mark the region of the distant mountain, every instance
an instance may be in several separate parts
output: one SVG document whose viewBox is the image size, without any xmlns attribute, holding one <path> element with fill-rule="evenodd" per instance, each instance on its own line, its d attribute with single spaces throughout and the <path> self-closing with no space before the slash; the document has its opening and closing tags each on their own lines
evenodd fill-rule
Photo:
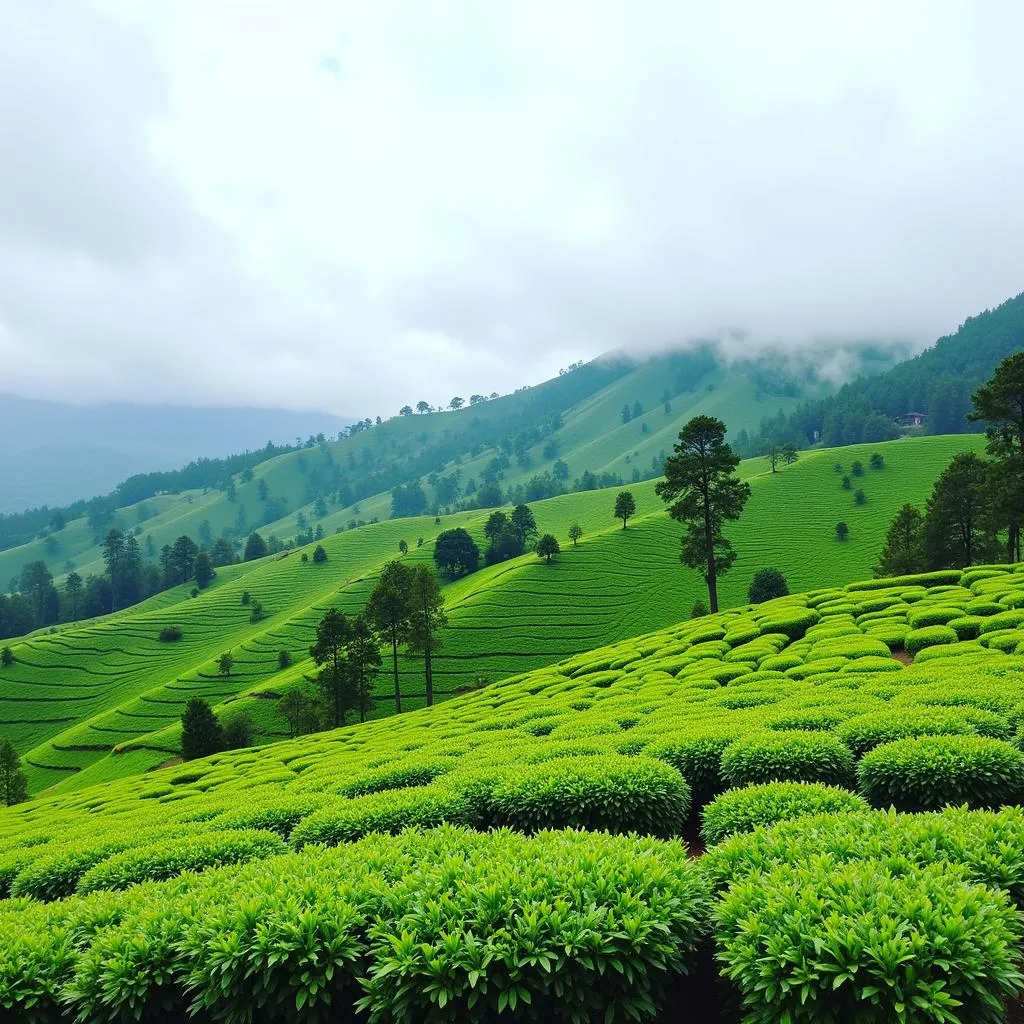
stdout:
<svg viewBox="0 0 1024 1024">
<path fill-rule="evenodd" d="M 148 406 L 123 403 L 81 406 L 0 394 L 0 513 L 17 511 L 44 504 L 54 507 L 108 492 L 128 476 L 140 472 L 176 468 L 198 457 L 211 457 L 263 447 L 268 440 L 278 444 L 321 433 L 334 436 L 352 421 L 319 411 L 294 411 L 275 409 L 196 407 L 163 405 Z"/>
</svg>

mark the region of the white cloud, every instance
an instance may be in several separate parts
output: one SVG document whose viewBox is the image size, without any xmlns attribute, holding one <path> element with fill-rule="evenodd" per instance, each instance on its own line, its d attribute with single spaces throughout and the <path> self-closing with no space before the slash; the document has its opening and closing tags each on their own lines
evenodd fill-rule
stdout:
<svg viewBox="0 0 1024 1024">
<path fill-rule="evenodd" d="M 575 358 L 622 346 L 642 349 L 735 329 L 759 340 L 825 344 L 838 338 L 932 338 L 1024 287 L 1024 210 L 1018 200 L 1024 152 L 1016 127 L 1024 95 L 1015 49 L 1024 9 L 1006 3 L 673 3 L 413 2 L 372 4 L 97 0 L 10 0 L 0 8 L 0 134 L 15 141 L 0 167 L 0 390 L 83 399 L 123 397 L 321 407 L 354 415 L 387 413 L 406 401 L 509 388 L 543 377 Z"/>
</svg>

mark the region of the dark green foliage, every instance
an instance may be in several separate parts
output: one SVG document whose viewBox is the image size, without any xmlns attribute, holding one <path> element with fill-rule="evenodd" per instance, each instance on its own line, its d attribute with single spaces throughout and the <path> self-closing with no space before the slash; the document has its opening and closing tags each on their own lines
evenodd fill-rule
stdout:
<svg viewBox="0 0 1024 1024">
<path fill-rule="evenodd" d="M 239 712 L 232 715 L 223 725 L 223 747 L 227 750 L 240 749 L 252 746 L 254 739 L 254 724 L 251 717 L 246 712 Z"/>
<path fill-rule="evenodd" d="M 901 508 L 889 527 L 884 547 L 879 556 L 879 563 L 875 570 L 875 575 L 880 577 L 899 576 L 914 573 L 923 572 L 926 568 L 923 540 L 924 517 L 919 510 L 906 503 Z"/>
<path fill-rule="evenodd" d="M 208 702 L 199 697 L 192 697 L 187 700 L 181 719 L 182 725 L 181 747 L 183 759 L 187 761 L 214 753 L 223 747 L 223 737 L 221 728 Z"/>
<path fill-rule="evenodd" d="M 861 506 L 866 503 L 866 497 L 865 493 L 862 489 L 858 489 L 855 493 L 854 497 L 856 505 Z"/>
<path fill-rule="evenodd" d="M 0 665 L 7 667 L 11 666 L 15 660 L 13 652 L 10 646 L 4 646 L 0 652 Z"/>
<path fill-rule="evenodd" d="M 805 731 L 780 731 L 749 735 L 731 744 L 722 754 L 721 775 L 726 784 L 731 787 L 775 781 L 816 782 L 852 789 L 855 781 L 853 757 L 848 747 L 831 734 Z"/>
<path fill-rule="evenodd" d="M 370 596 L 365 611 L 367 621 L 382 634 L 392 648 L 395 713 L 401 713 L 401 693 L 398 669 L 398 645 L 407 638 L 409 626 L 408 595 L 411 589 L 412 573 L 409 567 L 397 561 L 393 561 L 384 566 L 377 584 Z"/>
<path fill-rule="evenodd" d="M 391 492 L 391 517 L 395 518 L 419 516 L 425 513 L 427 506 L 427 498 L 422 486 L 418 481 L 414 480 L 406 484 L 394 487 Z"/>
<path fill-rule="evenodd" d="M 250 605 L 251 597 L 249 590 L 244 590 L 241 596 L 241 604 L 244 606 Z"/>
<path fill-rule="evenodd" d="M 462 527 L 441 532 L 436 539 L 434 550 L 434 561 L 439 571 L 451 581 L 463 575 L 475 572 L 479 566 L 480 552 L 469 533 Z"/>
<path fill-rule="evenodd" d="M 668 763 L 680 773 L 690 786 L 693 804 L 699 808 L 724 790 L 726 785 L 721 772 L 721 762 L 724 751 L 742 734 L 741 730 L 724 724 L 718 727 L 696 728 L 691 732 L 673 734 L 654 741 L 645 748 L 645 754 Z"/>
<path fill-rule="evenodd" d="M 1024 754 L 1007 742 L 978 736 L 927 736 L 918 738 L 899 740 L 877 746 L 862 758 L 858 771 L 862 794 L 875 806 L 911 811 L 933 810 L 948 805 L 978 807 L 997 807 L 1003 804 L 1018 803 L 1024 798 Z"/>
<path fill-rule="evenodd" d="M 201 550 L 196 555 L 194 566 L 194 580 L 199 590 L 205 589 L 213 579 L 215 574 L 210 556 L 205 551 Z"/>
<path fill-rule="evenodd" d="M 789 588 L 784 576 L 779 570 L 772 568 L 762 568 L 755 573 L 748 591 L 748 602 L 752 604 L 760 603 L 789 594 Z"/>
<path fill-rule="evenodd" d="M 854 460 L 851 465 L 851 472 L 853 476 L 862 476 L 864 472 L 863 464 L 858 460 Z"/>
<path fill-rule="evenodd" d="M 408 609 L 409 623 L 407 645 L 411 652 L 423 654 L 424 660 L 426 705 L 430 707 L 433 703 L 432 659 L 441 642 L 437 632 L 448 624 L 444 608 L 444 599 L 434 575 L 427 566 L 416 566 L 412 573 L 408 598 Z"/>
<path fill-rule="evenodd" d="M 318 564 L 323 564 L 329 559 L 326 551 L 322 545 L 318 544 L 314 550 L 312 558 L 313 563 Z"/>
<path fill-rule="evenodd" d="M 842 489 L 846 490 L 850 490 L 852 487 L 852 482 L 849 476 L 843 476 L 841 484 Z"/>
<path fill-rule="evenodd" d="M 819 1024 L 848 1021 L 860 1024 L 925 1024 L 939 1020 L 994 1024 L 1004 1019 L 1002 1001 L 1019 991 L 1021 925 L 1004 894 L 969 882 L 945 864 L 909 872 L 876 860 L 842 865 L 825 856 L 807 863 L 777 867 L 768 873 L 734 885 L 715 911 L 718 958 L 725 974 L 743 996 L 746 1024 L 776 1024 L 783 1020 Z"/>
<path fill-rule="evenodd" d="M 647 758 L 605 756 L 546 761 L 497 787 L 490 796 L 496 824 L 507 825 L 524 832 L 535 832 L 548 828 L 570 827 L 619 833 L 635 832 L 663 837 L 677 836 L 682 830 L 692 802 L 690 788 L 680 773 L 669 765 Z"/>
<path fill-rule="evenodd" d="M 234 658 L 230 651 L 221 654 L 218 660 L 218 671 L 220 675 L 229 676 L 234 665 Z"/>
<path fill-rule="evenodd" d="M 884 458 L 881 454 L 876 452 L 871 455 L 870 460 L 870 467 L 877 470 L 884 468 Z"/>
<path fill-rule="evenodd" d="M 291 738 L 315 731 L 320 727 L 320 703 L 314 695 L 301 688 L 295 688 L 288 691 L 277 703 L 277 710 L 288 723 Z"/>
<path fill-rule="evenodd" d="M 354 705 L 350 675 L 348 671 L 345 648 L 352 635 L 352 628 L 347 615 L 332 607 L 323 616 L 317 626 L 315 643 L 309 649 L 310 654 L 319 669 L 317 680 L 332 727 L 344 726 L 347 711 Z"/>
<path fill-rule="evenodd" d="M 14 747 L 8 740 L 0 741 L 0 805 L 9 806 L 22 802 L 27 799 L 27 782 L 20 765 L 20 760 Z"/>
<path fill-rule="evenodd" d="M 174 626 L 166 626 L 161 629 L 158 635 L 158 641 L 166 643 L 180 641 L 183 636 L 183 632 L 180 627 Z"/>
<path fill-rule="evenodd" d="M 259 533 L 253 531 L 248 537 L 245 544 L 243 555 L 243 561 L 250 561 L 265 556 L 268 552 L 267 544 Z"/>
<path fill-rule="evenodd" d="M 698 416 L 691 420 L 680 433 L 672 455 L 665 463 L 665 478 L 656 485 L 656 493 L 668 503 L 670 516 L 683 524 L 687 531 L 682 540 L 681 562 L 701 572 L 708 587 L 710 611 L 718 612 L 717 577 L 728 571 L 737 556 L 723 532 L 724 523 L 738 519 L 750 493 L 750 486 L 733 475 L 740 460 L 725 441 L 725 423 L 710 416 Z"/>
<path fill-rule="evenodd" d="M 709 615 L 710 613 L 706 603 L 702 600 L 697 600 L 691 608 L 690 617 L 692 619 L 702 617 Z"/>
<path fill-rule="evenodd" d="M 309 559 L 309 556 L 307 552 L 302 552 L 300 561 L 303 563 L 308 563 Z"/>
<path fill-rule="evenodd" d="M 277 663 L 280 670 L 288 667 L 292 664 L 293 659 L 289 651 L 285 650 L 278 651 Z"/>
<path fill-rule="evenodd" d="M 836 729 L 837 736 L 850 747 L 856 757 L 861 757 L 879 745 L 901 739 L 933 735 L 972 735 L 977 732 L 969 717 L 956 708 L 897 708 L 890 707 L 882 711 L 871 712 L 848 719 Z"/>
<path fill-rule="evenodd" d="M 986 495 L 989 481 L 989 468 L 985 461 L 973 453 L 961 453 L 956 455 L 935 484 L 927 502 L 922 537 L 926 565 L 934 569 L 960 568 L 988 560 L 997 553 L 991 522 L 987 515 Z"/>
<path fill-rule="evenodd" d="M 849 535 L 849 526 L 844 522 L 837 522 L 835 528 L 836 539 L 840 541 L 845 541 Z"/>
<path fill-rule="evenodd" d="M 266 612 L 262 602 L 258 600 L 254 600 L 251 604 L 249 620 L 252 624 L 260 621 L 266 617 Z"/>
<path fill-rule="evenodd" d="M 574 547 L 577 546 L 579 540 L 583 535 L 583 530 L 577 522 L 575 522 L 570 525 L 568 532 L 568 537 L 572 542 Z"/>
<path fill-rule="evenodd" d="M 838 813 L 868 810 L 868 805 L 863 799 L 847 790 L 819 784 L 799 782 L 774 782 L 731 790 L 719 796 L 704 808 L 701 815 L 701 834 L 707 845 L 717 844 L 733 834 L 750 831 L 756 827 L 815 813 Z"/>
<path fill-rule="evenodd" d="M 616 498 L 614 508 L 614 517 L 622 520 L 624 530 L 626 527 L 628 518 L 632 517 L 636 511 L 636 505 L 634 497 L 632 493 L 628 491 L 621 491 Z"/>
<path fill-rule="evenodd" d="M 547 563 L 550 563 L 553 556 L 560 553 L 560 547 L 556 538 L 551 534 L 545 534 L 537 541 L 536 550 L 538 557 L 546 558 Z"/>
</svg>

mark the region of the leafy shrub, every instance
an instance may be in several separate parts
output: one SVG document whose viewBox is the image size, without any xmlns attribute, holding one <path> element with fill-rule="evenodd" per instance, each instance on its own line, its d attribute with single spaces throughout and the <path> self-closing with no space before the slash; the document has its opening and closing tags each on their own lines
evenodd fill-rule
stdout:
<svg viewBox="0 0 1024 1024">
<path fill-rule="evenodd" d="M 975 730 L 968 720 L 957 710 L 933 708 L 889 708 L 882 711 L 871 712 L 846 721 L 836 729 L 836 734 L 853 752 L 858 758 L 880 745 L 900 739 L 926 736 L 975 734 Z"/>
<path fill-rule="evenodd" d="M 715 844 L 736 833 L 749 831 L 760 825 L 766 825 L 808 814 L 833 812 L 866 811 L 869 807 L 863 799 L 847 790 L 813 783 L 791 782 L 775 782 L 730 790 L 716 798 L 703 810 L 701 832 L 706 844 Z"/>
<path fill-rule="evenodd" d="M 417 760 L 382 767 L 356 776 L 339 785 L 335 792 L 347 797 L 356 797 L 384 791 L 424 786 L 452 770 L 453 760 L 446 758 L 434 758 Z"/>
<path fill-rule="evenodd" d="M 317 564 L 322 564 L 328 560 L 328 556 L 326 551 L 322 545 L 318 544 L 315 548 L 312 557 L 312 561 Z"/>
<path fill-rule="evenodd" d="M 83 875 L 77 886 L 78 893 L 123 889 L 140 882 L 171 878 L 185 871 L 199 871 L 225 864 L 236 864 L 255 859 L 263 859 L 288 850 L 278 835 L 269 832 L 254 830 L 240 830 L 191 835 L 125 850 L 100 862 Z"/>
<path fill-rule="evenodd" d="M 158 641 L 166 643 L 180 641 L 183 636 L 183 632 L 180 627 L 174 626 L 162 627 L 158 635 Z"/>
<path fill-rule="evenodd" d="M 1006 742 L 985 737 L 964 735 L 927 737 L 898 740 L 875 747 L 861 760 L 858 771 L 861 793 L 875 806 L 911 811 L 932 810 L 947 805 L 967 805 L 973 807 L 994 807 L 1020 801 L 1024 796 L 1024 755 Z"/>
<path fill-rule="evenodd" d="M 766 601 L 789 595 L 789 588 L 784 576 L 779 570 L 772 568 L 765 568 L 759 570 L 755 573 L 750 585 L 748 593 L 748 603 L 753 604 L 758 604 Z"/>
<path fill-rule="evenodd" d="M 397 833 L 411 826 L 430 827 L 446 823 L 460 824 L 466 821 L 469 813 L 466 803 L 455 795 L 443 790 L 423 787 L 412 790 L 386 791 L 352 799 L 343 799 L 327 804 L 301 821 L 291 834 L 290 842 L 297 850 L 314 843 L 329 845 L 356 841 L 373 832 Z"/>
<path fill-rule="evenodd" d="M 241 596 L 241 604 L 244 606 L 250 605 L 251 597 L 249 590 L 244 590 Z"/>
<path fill-rule="evenodd" d="M 978 615 L 961 615 L 947 621 L 946 624 L 956 632 L 959 641 L 976 639 L 985 620 L 984 616 Z"/>
<path fill-rule="evenodd" d="M 771 872 L 734 885 L 716 910 L 718 957 L 724 973 L 741 992 L 748 1024 L 776 1024 L 781 1020 L 812 1022 L 856 1021 L 860 1024 L 923 1024 L 939 1020 L 995 1023 L 1004 1019 L 1002 1001 L 1020 991 L 1021 923 L 1004 894 L 967 881 L 946 864 L 908 871 L 875 861 L 841 864 L 824 855 L 806 864 L 780 866 Z"/>
<path fill-rule="evenodd" d="M 1015 629 L 1024 625 L 1024 609 L 1016 609 L 1018 610 L 1003 611 L 987 618 L 980 631 L 982 635 L 998 630 L 1009 629 Z"/>
<path fill-rule="evenodd" d="M 691 790 L 681 773 L 669 765 L 647 757 L 625 757 L 609 755 L 548 761 L 516 776 L 495 788 L 492 799 L 496 823 L 527 832 L 536 832 L 548 828 L 570 827 L 619 833 L 634 832 L 662 837 L 677 835 L 681 832 L 691 805 Z"/>
<path fill-rule="evenodd" d="M 842 742 L 830 734 L 806 731 L 766 732 L 745 736 L 732 744 L 723 752 L 721 760 L 721 775 L 726 784 L 732 787 L 776 781 L 814 782 L 851 788 L 855 778 L 852 753 Z"/>
<path fill-rule="evenodd" d="M 277 660 L 278 668 L 283 669 L 289 667 L 292 663 L 292 657 L 289 651 L 285 650 L 282 650 L 278 652 Z"/>
<path fill-rule="evenodd" d="M 915 654 L 924 649 L 931 646 L 956 643 L 958 638 L 955 630 L 945 625 L 935 625 L 911 630 L 903 637 L 903 646 L 908 653 Z"/>
<path fill-rule="evenodd" d="M 913 630 L 929 626 L 947 624 L 953 620 L 962 618 L 964 613 L 960 608 L 952 607 L 926 605 L 912 609 L 907 616 L 907 621 Z"/>
<path fill-rule="evenodd" d="M 718 724 L 665 735 L 648 745 L 645 751 L 649 756 L 665 761 L 676 769 L 690 785 L 693 804 L 699 807 L 725 789 L 725 783 L 721 775 L 721 761 L 724 751 L 743 734 L 744 730 L 736 724 L 725 722 Z"/>
<path fill-rule="evenodd" d="M 821 615 L 817 610 L 809 608 L 794 608 L 793 610 L 770 614 L 759 623 L 763 633 L 781 633 L 793 640 L 803 637 L 807 630 L 820 621 Z"/>
<path fill-rule="evenodd" d="M 232 715 L 223 726 L 223 744 L 225 749 L 232 750 L 249 747 L 253 744 L 255 727 L 251 716 L 245 712 L 239 712 Z"/>
</svg>

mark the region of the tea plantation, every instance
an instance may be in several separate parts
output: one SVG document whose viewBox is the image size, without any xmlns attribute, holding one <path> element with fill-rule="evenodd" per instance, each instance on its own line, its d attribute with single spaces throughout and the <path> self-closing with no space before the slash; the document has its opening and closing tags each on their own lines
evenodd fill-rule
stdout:
<svg viewBox="0 0 1024 1024">
<path fill-rule="evenodd" d="M 825 588 L 688 621 L 591 651 L 402 716 L 211 758 L 20 805 L 0 813 L 0 1003 L 10 1019 L 30 1021 L 605 1021 L 852 1022 L 1000 1021 L 1023 987 L 1020 946 L 1024 936 L 1024 566 L 991 566 Z"/>
<path fill-rule="evenodd" d="M 360 611 L 386 561 L 397 556 L 400 539 L 410 544 L 407 561 L 431 560 L 434 539 L 441 530 L 464 525 L 483 547 L 486 510 L 448 516 L 393 520 L 327 537 L 325 564 L 302 563 L 300 550 L 220 569 L 212 586 L 191 600 L 187 586 L 112 616 L 12 643 L 16 662 L 0 671 L 0 737 L 10 739 L 23 754 L 32 791 L 65 790 L 145 771 L 179 754 L 179 719 L 187 697 L 204 696 L 224 715 L 243 707 L 254 720 L 262 742 L 288 736 L 287 724 L 276 710 L 276 699 L 314 670 L 306 654 L 320 616 L 332 605 L 350 613 Z M 562 537 L 562 554 L 549 566 L 530 554 L 479 571 L 444 587 L 449 621 L 433 666 L 438 697 L 447 697 L 484 679 L 497 680 L 680 621 L 704 592 L 701 579 L 678 564 L 679 531 L 649 482 L 631 486 L 639 510 L 625 531 L 612 516 L 613 492 L 603 490 L 567 495 L 532 504 L 539 530 Z M 742 520 L 730 531 L 741 557 L 721 586 L 723 604 L 741 604 L 754 571 L 770 563 L 783 570 L 793 590 L 811 587 L 823 578 L 842 583 L 870 575 L 890 520 L 904 501 L 922 503 L 939 473 L 957 451 L 981 449 L 983 438 L 954 435 L 805 453 L 796 464 L 772 475 L 764 458 L 743 462 L 740 473 L 751 481 L 752 497 Z M 421 659 L 403 655 L 400 665 L 404 707 L 419 708 L 425 701 Z M 848 472 L 855 459 L 866 466 L 858 483 L 868 500 L 858 507 L 834 467 L 840 459 Z M 236 662 L 230 676 L 218 674 L 217 658 L 230 649 Z M 565 532 L 575 520 L 585 531 L 578 546 L 570 545 Z M 245 592 L 264 606 L 266 616 L 253 623 Z M 170 644 L 157 640 L 164 627 L 180 628 L 182 639 Z M 839 543 L 833 528 L 839 518 L 850 522 L 850 538 Z M 885 457 L 882 469 L 870 469 L 870 456 L 877 451 Z M 282 670 L 277 660 L 282 649 L 292 657 L 293 665 Z M 386 697 L 373 714 L 391 713 Z M 388 692 L 384 672 L 378 689 Z"/>
</svg>

